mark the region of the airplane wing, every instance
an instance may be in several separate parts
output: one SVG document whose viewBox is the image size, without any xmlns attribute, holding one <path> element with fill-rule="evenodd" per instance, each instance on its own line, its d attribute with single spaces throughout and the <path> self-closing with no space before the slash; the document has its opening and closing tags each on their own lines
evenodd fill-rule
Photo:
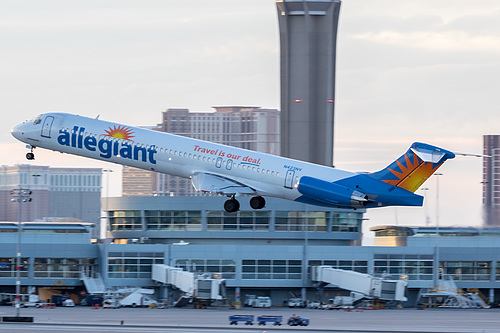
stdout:
<svg viewBox="0 0 500 333">
<path fill-rule="evenodd" d="M 196 172 L 191 179 L 193 185 L 197 191 L 209 192 L 223 194 L 227 195 L 240 194 L 256 194 L 255 189 L 234 180 L 217 175 L 201 172 Z"/>
</svg>

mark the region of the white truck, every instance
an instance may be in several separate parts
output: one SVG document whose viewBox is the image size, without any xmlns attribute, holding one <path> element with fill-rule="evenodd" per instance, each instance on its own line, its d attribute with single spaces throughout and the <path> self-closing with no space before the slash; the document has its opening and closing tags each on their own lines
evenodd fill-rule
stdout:
<svg viewBox="0 0 500 333">
<path fill-rule="evenodd" d="M 107 293 L 103 302 L 103 306 L 112 308 L 125 307 L 148 307 L 152 304 L 157 305 L 158 302 L 149 295 L 154 294 L 154 290 L 150 289 L 142 288 L 124 288 L 116 291 Z"/>
<path fill-rule="evenodd" d="M 305 303 L 303 299 L 301 298 L 290 298 L 287 303 L 288 307 L 292 308 L 301 307 L 299 308 L 303 308 L 305 307 Z"/>
<path fill-rule="evenodd" d="M 272 298 L 268 297 L 259 296 L 253 301 L 252 306 L 252 307 L 257 308 L 270 308 L 272 304 L 271 299 Z"/>
<path fill-rule="evenodd" d="M 138 289 L 134 291 L 128 295 L 118 301 L 120 306 L 124 307 L 128 306 L 135 307 L 148 307 L 152 304 L 157 304 L 157 301 L 150 296 L 149 295 L 154 293 L 154 290 L 142 288 L 138 288 Z"/>
</svg>

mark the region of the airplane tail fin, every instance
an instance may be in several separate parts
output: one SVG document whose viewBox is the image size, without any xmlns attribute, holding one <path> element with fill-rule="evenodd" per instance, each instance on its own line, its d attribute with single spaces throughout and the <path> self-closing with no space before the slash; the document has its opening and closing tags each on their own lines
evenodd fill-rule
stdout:
<svg viewBox="0 0 500 333">
<path fill-rule="evenodd" d="M 447 159 L 455 158 L 455 154 L 447 150 L 423 143 L 415 142 L 410 147 L 407 152 L 393 162 L 388 166 L 380 171 L 369 174 L 370 177 L 377 179 L 389 184 L 403 188 L 414 193 Z"/>
</svg>

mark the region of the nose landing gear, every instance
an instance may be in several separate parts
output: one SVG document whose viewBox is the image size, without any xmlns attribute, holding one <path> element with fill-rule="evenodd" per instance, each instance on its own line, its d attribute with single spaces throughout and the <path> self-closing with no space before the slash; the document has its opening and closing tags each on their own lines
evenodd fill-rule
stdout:
<svg viewBox="0 0 500 333">
<path fill-rule="evenodd" d="M 31 151 L 26 154 L 26 158 L 29 160 L 34 160 L 35 158 L 33 151 L 34 147 L 31 147 Z"/>
</svg>

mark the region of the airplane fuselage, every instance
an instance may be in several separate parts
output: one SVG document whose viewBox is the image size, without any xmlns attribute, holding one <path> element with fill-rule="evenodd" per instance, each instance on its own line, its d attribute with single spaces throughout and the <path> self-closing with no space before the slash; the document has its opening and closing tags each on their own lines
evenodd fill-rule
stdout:
<svg viewBox="0 0 500 333">
<path fill-rule="evenodd" d="M 135 127 L 64 113 L 41 114 L 39 125 L 29 121 L 22 123 L 23 139 L 17 138 L 32 146 L 139 168 L 188 178 L 200 172 L 232 179 L 253 189 L 256 195 L 279 197 L 294 200 L 301 196 L 297 189 L 298 180 L 304 175 L 312 175 L 332 182 L 355 175 L 350 172 L 267 154 L 151 130 Z"/>
</svg>

